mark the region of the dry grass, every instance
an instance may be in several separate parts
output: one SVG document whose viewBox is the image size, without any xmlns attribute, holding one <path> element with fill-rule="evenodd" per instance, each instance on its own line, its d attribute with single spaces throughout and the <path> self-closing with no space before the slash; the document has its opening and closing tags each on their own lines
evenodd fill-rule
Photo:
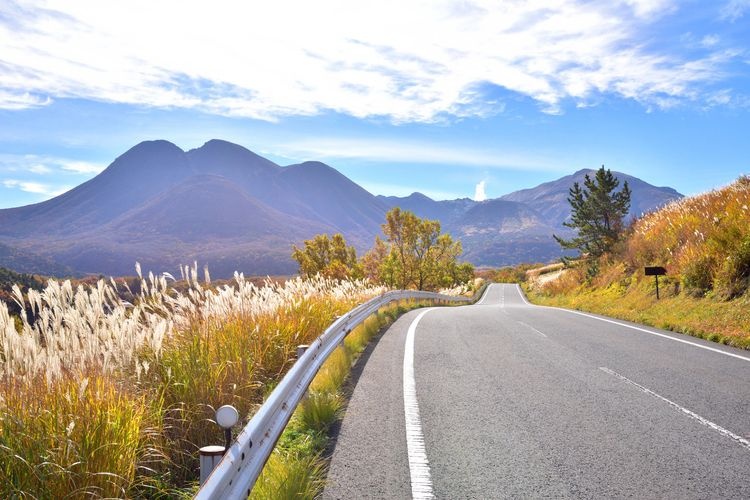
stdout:
<svg viewBox="0 0 750 500">
<path fill-rule="evenodd" d="M 686 291 L 694 295 L 704 295 L 710 292 L 722 299 L 730 299 L 740 295 L 747 289 L 750 270 L 750 177 L 742 177 L 729 186 L 697 196 L 682 199 L 646 216 L 635 224 L 624 251 L 623 262 L 633 271 L 649 265 L 664 265 L 672 276 L 679 275 Z"/>
<path fill-rule="evenodd" d="M 742 177 L 729 186 L 700 195 L 683 199 L 645 216 L 634 224 L 619 250 L 601 260 L 599 274 L 588 282 L 582 269 L 573 269 L 558 279 L 530 291 L 531 298 L 539 303 L 587 310 L 685 333 L 744 348 L 750 347 L 750 188 L 750 178 Z M 656 265 L 667 267 L 668 275 L 660 279 L 661 300 L 656 300 L 654 279 L 643 275 L 643 267 Z"/>
<path fill-rule="evenodd" d="M 197 447 L 221 441 L 219 428 L 207 422 L 217 405 L 234 404 L 244 417 L 251 415 L 294 360 L 295 347 L 316 338 L 337 316 L 384 290 L 364 283 L 298 279 L 258 287 L 237 274 L 234 284 L 214 289 L 198 280 L 197 267 L 182 269 L 189 287 L 181 293 L 170 288 L 167 275 L 142 277 L 141 290 L 133 304 L 121 303 L 115 283 L 102 281 L 91 287 L 74 287 L 68 282 L 51 281 L 43 291 L 15 297 L 25 310 L 19 333 L 4 303 L 0 303 L 0 469 L 0 498 L 30 496 L 50 498 L 93 496 L 151 496 L 187 485 L 197 478 Z"/>
</svg>

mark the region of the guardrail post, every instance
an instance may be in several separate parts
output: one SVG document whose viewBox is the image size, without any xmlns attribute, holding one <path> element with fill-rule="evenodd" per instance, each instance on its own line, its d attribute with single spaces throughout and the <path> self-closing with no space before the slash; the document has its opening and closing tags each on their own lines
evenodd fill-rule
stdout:
<svg viewBox="0 0 750 500">
<path fill-rule="evenodd" d="M 309 345 L 304 344 L 306 345 L 298 345 L 296 349 L 296 358 L 298 361 L 309 347 Z"/>
<path fill-rule="evenodd" d="M 309 347 L 309 345 L 305 344 L 301 345 L 298 345 L 296 349 L 296 359 L 299 360 Z M 307 401 L 309 392 L 309 389 L 304 392 L 304 393 L 300 401 L 301 404 L 303 401 Z"/>
<path fill-rule="evenodd" d="M 199 451 L 200 459 L 200 485 L 202 486 L 216 466 L 222 459 L 224 455 L 231 445 L 231 428 L 239 421 L 239 413 L 232 405 L 224 405 L 216 410 L 215 415 L 215 420 L 218 425 L 224 429 L 225 437 L 225 446 L 211 445 L 202 447 Z"/>
<path fill-rule="evenodd" d="M 221 459 L 225 453 L 226 448 L 224 446 L 212 445 L 201 447 L 200 450 L 200 485 L 202 486 Z"/>
</svg>

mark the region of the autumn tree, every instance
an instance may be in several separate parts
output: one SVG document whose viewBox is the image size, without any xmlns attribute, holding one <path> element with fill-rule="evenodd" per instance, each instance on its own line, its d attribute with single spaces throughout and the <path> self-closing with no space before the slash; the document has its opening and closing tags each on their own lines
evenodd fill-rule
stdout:
<svg viewBox="0 0 750 500">
<path fill-rule="evenodd" d="M 293 247 L 292 257 L 298 262 L 300 274 L 306 277 L 314 276 L 319 274 L 328 278 L 341 279 L 356 279 L 362 277 L 362 269 L 357 261 L 356 252 L 353 246 L 348 246 L 342 234 L 336 234 L 329 238 L 328 234 L 320 234 L 309 240 L 304 240 L 304 248 Z"/>
<path fill-rule="evenodd" d="M 616 191 L 619 185 L 619 180 L 607 169 L 602 166 L 596 173 L 593 179 L 587 174 L 582 188 L 577 182 L 570 188 L 568 200 L 571 206 L 571 218 L 569 222 L 563 222 L 565 226 L 577 230 L 577 235 L 570 239 L 564 239 L 555 235 L 555 240 L 565 249 L 578 249 L 582 256 L 587 256 L 593 261 L 611 250 L 613 246 L 618 240 L 624 229 L 623 221 L 629 210 L 630 206 L 631 192 L 626 180 L 620 191 Z"/>
<path fill-rule="evenodd" d="M 434 289 L 467 282 L 473 275 L 473 267 L 469 264 L 459 264 L 457 260 L 462 252 L 461 242 L 453 240 L 449 234 L 441 234 L 440 222 L 420 218 L 408 211 L 403 211 L 397 207 L 386 213 L 386 222 L 381 226 L 387 242 L 387 252 L 378 268 L 381 281 L 397 288 Z M 382 245 L 376 253 L 383 255 Z"/>
</svg>

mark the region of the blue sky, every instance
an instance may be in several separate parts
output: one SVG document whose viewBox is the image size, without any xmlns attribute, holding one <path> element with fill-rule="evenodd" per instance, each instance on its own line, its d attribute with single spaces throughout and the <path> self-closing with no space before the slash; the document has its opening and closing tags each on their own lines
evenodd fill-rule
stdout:
<svg viewBox="0 0 750 500">
<path fill-rule="evenodd" d="M 93 177 L 124 151 L 143 140 L 168 139 L 187 151 L 215 137 L 236 142 L 283 165 L 311 159 L 327 162 L 375 194 L 405 195 L 417 190 L 438 199 L 500 195 L 601 165 L 691 194 L 723 185 L 750 171 L 750 0 L 613 0 L 605 3 L 580 0 L 520 1 L 352 1 L 196 2 L 181 0 L 115 2 L 58 0 L 41 2 L 4 0 L 0 6 L 0 209 L 46 200 Z"/>
</svg>

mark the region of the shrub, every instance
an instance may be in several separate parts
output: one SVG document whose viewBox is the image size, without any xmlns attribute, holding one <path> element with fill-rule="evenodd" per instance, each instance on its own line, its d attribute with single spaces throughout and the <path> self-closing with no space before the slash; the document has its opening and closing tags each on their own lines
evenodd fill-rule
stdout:
<svg viewBox="0 0 750 500">
<path fill-rule="evenodd" d="M 741 295 L 746 292 L 750 283 L 750 235 L 747 235 L 740 243 L 736 249 L 727 256 L 716 278 L 716 285 L 717 291 L 722 298 L 731 299 Z"/>
<path fill-rule="evenodd" d="M 682 281 L 685 291 L 690 295 L 696 297 L 701 297 L 705 295 L 713 288 L 713 269 L 714 265 L 712 257 L 703 256 L 696 259 L 685 266 L 682 273 Z"/>
</svg>

